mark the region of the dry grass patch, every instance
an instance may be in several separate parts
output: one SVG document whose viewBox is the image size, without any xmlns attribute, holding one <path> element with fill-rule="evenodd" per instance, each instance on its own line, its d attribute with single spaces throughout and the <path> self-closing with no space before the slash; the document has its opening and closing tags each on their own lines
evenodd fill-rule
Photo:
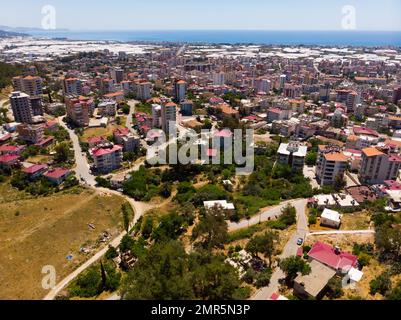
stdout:
<svg viewBox="0 0 401 320">
<path fill-rule="evenodd" d="M 95 253 L 102 244 L 98 241 L 105 230 L 113 236 L 117 235 L 122 229 L 121 206 L 125 201 L 121 196 L 102 196 L 91 190 L 84 190 L 77 194 L 69 193 L 59 194 L 44 198 L 10 201 L 15 195 L 13 191 L 4 198 L 0 206 L 0 299 L 40 299 L 48 292 L 41 287 L 42 276 L 41 271 L 43 266 L 48 265 L 54 266 L 57 272 L 57 283 L 61 280 L 91 255 Z M 82 246 L 92 249 L 88 255 L 78 252 Z M 73 255 L 72 261 L 67 261 L 66 256 Z M 94 224 L 95 230 L 89 228 L 88 224 Z"/>
</svg>

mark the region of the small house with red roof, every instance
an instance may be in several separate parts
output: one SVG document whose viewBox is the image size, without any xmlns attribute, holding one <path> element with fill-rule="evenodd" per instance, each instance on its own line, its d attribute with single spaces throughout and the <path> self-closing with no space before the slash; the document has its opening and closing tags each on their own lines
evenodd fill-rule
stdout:
<svg viewBox="0 0 401 320">
<path fill-rule="evenodd" d="M 36 179 L 43 175 L 47 170 L 48 168 L 48 166 L 44 164 L 34 164 L 26 168 L 23 168 L 22 171 L 27 177 L 31 181 Z"/>
<path fill-rule="evenodd" d="M 340 248 L 333 246 L 317 241 L 312 247 L 308 254 L 309 260 L 315 260 L 333 269 L 337 272 L 341 274 L 347 273 L 351 267 L 356 267 L 358 263 L 358 257 L 354 255 L 347 252 L 343 252 Z"/>
<path fill-rule="evenodd" d="M 57 185 L 59 185 L 72 173 L 69 169 L 61 168 L 55 168 L 53 169 L 52 169 L 43 174 L 44 178 L 45 177 L 51 182 Z"/>
<path fill-rule="evenodd" d="M 6 144 L 0 146 L 0 155 L 19 155 L 27 148 L 24 146 L 17 146 Z"/>
<path fill-rule="evenodd" d="M 90 148 L 93 148 L 99 145 L 104 144 L 109 142 L 105 137 L 101 136 L 94 136 L 96 137 L 92 137 L 87 140 Z"/>
<path fill-rule="evenodd" d="M 18 155 L 10 154 L 6 154 L 4 155 L 0 155 L 0 168 L 9 170 L 11 169 L 19 164 L 19 157 Z"/>
</svg>

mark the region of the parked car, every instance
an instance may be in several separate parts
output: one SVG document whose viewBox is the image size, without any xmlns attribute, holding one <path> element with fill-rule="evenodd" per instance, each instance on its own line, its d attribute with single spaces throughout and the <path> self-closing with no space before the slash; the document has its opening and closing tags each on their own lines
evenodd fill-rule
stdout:
<svg viewBox="0 0 401 320">
<path fill-rule="evenodd" d="M 298 238 L 297 242 L 297 246 L 298 244 L 299 246 L 303 244 L 303 239 L 302 238 Z"/>
</svg>

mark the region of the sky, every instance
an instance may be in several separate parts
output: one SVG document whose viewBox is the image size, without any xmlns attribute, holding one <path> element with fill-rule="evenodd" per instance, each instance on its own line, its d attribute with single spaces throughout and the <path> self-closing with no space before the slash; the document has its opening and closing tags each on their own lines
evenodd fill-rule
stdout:
<svg viewBox="0 0 401 320">
<path fill-rule="evenodd" d="M 43 19 L 42 7 L 46 5 L 53 5 L 56 11 L 56 28 L 66 28 L 73 30 L 173 30 L 183 29 L 190 30 L 196 29 L 223 30 L 250 30 L 254 29 L 269 30 L 343 30 L 342 25 L 344 17 L 342 10 L 343 6 L 351 5 L 355 7 L 356 31 L 401 31 L 401 0 L 249 0 L 106 0 L 2 0 L 0 4 L 0 25 L 15 27 L 40 27 Z"/>
</svg>

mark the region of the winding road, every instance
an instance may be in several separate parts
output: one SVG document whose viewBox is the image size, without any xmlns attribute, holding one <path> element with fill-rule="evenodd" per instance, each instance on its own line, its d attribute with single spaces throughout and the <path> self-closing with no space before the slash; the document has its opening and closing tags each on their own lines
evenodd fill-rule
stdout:
<svg viewBox="0 0 401 320">
<path fill-rule="evenodd" d="M 279 259 L 284 259 L 288 257 L 296 255 L 298 249 L 297 240 L 300 238 L 305 239 L 305 238 L 309 232 L 308 221 L 306 215 L 306 210 L 307 202 L 306 198 L 301 200 L 296 200 L 289 202 L 296 208 L 297 214 L 297 229 L 285 246 L 281 255 Z M 284 273 L 282 271 L 279 267 L 276 267 L 275 271 L 274 271 L 270 280 L 269 286 L 259 289 L 251 298 L 251 300 L 269 300 L 272 294 L 278 291 L 280 285 L 279 280 L 285 277 Z"/>
<path fill-rule="evenodd" d="M 85 184 L 99 192 L 121 196 L 125 198 L 131 205 L 134 211 L 134 218 L 131 222 L 130 226 L 132 227 L 145 212 L 155 207 L 146 203 L 139 202 L 117 191 L 98 187 L 96 185 L 95 176 L 91 174 L 89 165 L 87 159 L 80 146 L 78 137 L 73 130 L 69 128 L 63 121 L 63 117 L 57 119 L 61 126 L 65 128 L 69 133 L 73 145 L 76 162 L 75 172 L 78 179 L 84 179 Z M 62 290 L 81 273 L 102 257 L 107 252 L 109 244 L 116 247 L 120 244 L 121 240 L 126 235 L 126 231 L 122 232 L 105 246 L 96 253 L 89 259 L 62 280 L 52 289 L 48 293 L 42 300 L 53 300 L 57 295 Z"/>
</svg>

